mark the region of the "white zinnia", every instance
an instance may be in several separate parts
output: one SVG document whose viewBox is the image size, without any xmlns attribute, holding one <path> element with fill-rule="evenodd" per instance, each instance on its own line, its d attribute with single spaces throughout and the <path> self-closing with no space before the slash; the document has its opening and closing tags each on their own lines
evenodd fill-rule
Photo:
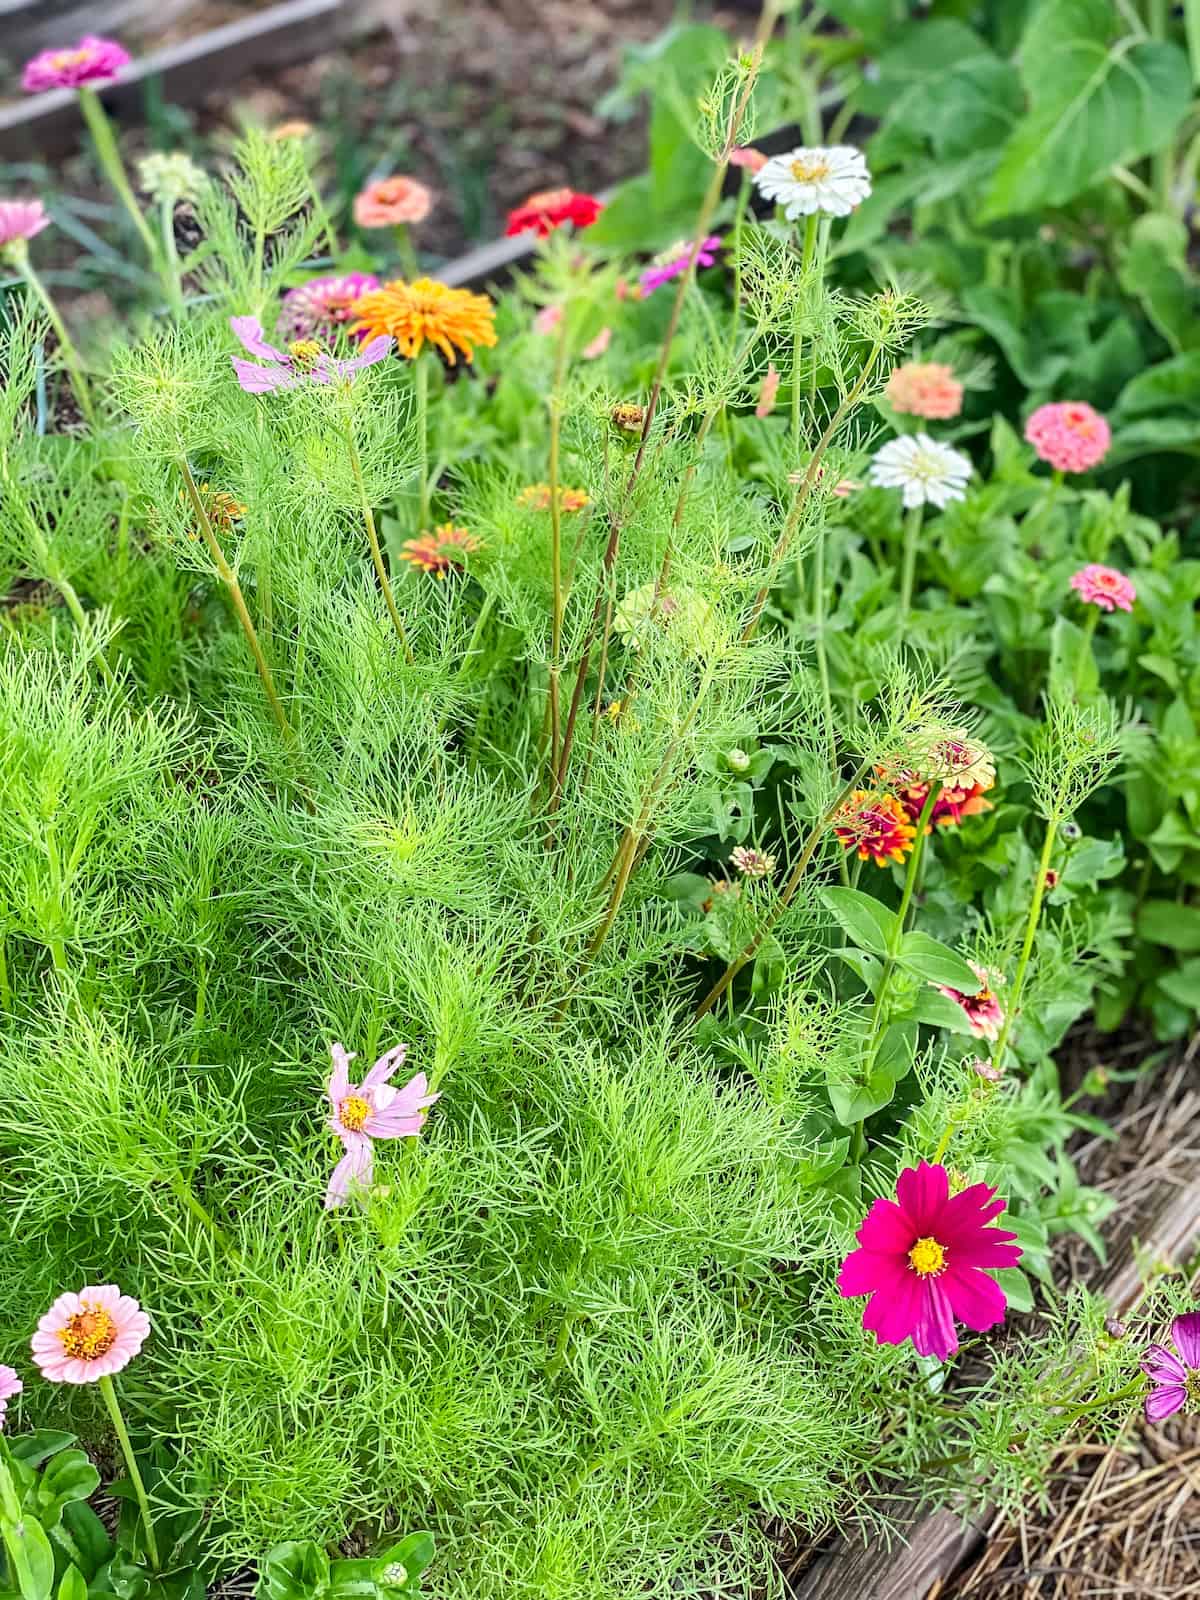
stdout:
<svg viewBox="0 0 1200 1600">
<path fill-rule="evenodd" d="M 904 507 L 910 508 L 929 503 L 941 508 L 951 501 L 965 498 L 965 488 L 973 469 L 968 457 L 922 433 L 898 437 L 884 445 L 875 456 L 870 467 L 870 483 L 877 487 L 902 489 Z"/>
<path fill-rule="evenodd" d="M 769 159 L 754 176 L 754 184 L 765 197 L 783 205 L 787 220 L 820 212 L 835 216 L 848 216 L 871 192 L 870 176 L 863 153 L 853 146 L 800 147 Z"/>
</svg>

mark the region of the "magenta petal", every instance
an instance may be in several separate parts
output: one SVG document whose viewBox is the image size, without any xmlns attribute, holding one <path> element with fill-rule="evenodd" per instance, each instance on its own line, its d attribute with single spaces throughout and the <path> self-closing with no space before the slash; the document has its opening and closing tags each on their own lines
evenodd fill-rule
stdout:
<svg viewBox="0 0 1200 1600">
<path fill-rule="evenodd" d="M 1182 1386 L 1161 1386 L 1150 1389 L 1145 1401 L 1145 1414 L 1148 1421 L 1159 1422 L 1179 1411 L 1187 1401 L 1187 1389 Z"/>
<path fill-rule="evenodd" d="M 1011 1242 L 1013 1235 L 1002 1231 L 989 1228 L 980 1232 L 972 1239 L 958 1240 L 948 1244 L 948 1257 L 959 1267 L 993 1270 L 1018 1264 L 1023 1252 L 1019 1246 Z"/>
<path fill-rule="evenodd" d="M 1186 1367 L 1193 1370 L 1200 1370 L 1200 1312 L 1192 1312 L 1177 1317 L 1172 1324 L 1171 1336 L 1176 1348 Z"/>
<path fill-rule="evenodd" d="M 257 318 L 250 315 L 230 318 L 230 327 L 236 337 L 249 354 L 287 366 L 288 359 L 285 353 L 264 340 L 262 325 Z"/>
<path fill-rule="evenodd" d="M 917 1236 L 909 1219 L 894 1201 L 881 1198 L 874 1201 L 856 1235 L 860 1244 L 873 1251 L 904 1254 L 910 1249 Z"/>
<path fill-rule="evenodd" d="M 975 1331 L 982 1332 L 1003 1321 L 1007 1307 L 1006 1297 L 999 1284 L 984 1272 L 971 1268 L 958 1268 L 950 1265 L 938 1285 L 943 1288 L 956 1319 Z"/>
<path fill-rule="evenodd" d="M 874 1295 L 863 1312 L 863 1329 L 875 1332 L 879 1343 L 898 1345 L 914 1335 L 921 1312 L 922 1282 L 914 1273 L 903 1271 L 887 1287 Z"/>
<path fill-rule="evenodd" d="M 1174 1353 L 1160 1345 L 1154 1344 L 1149 1346 L 1140 1365 L 1142 1370 L 1155 1382 L 1174 1384 L 1186 1384 L 1188 1373 L 1187 1369 Z"/>
<path fill-rule="evenodd" d="M 949 1192 L 948 1176 L 945 1168 L 921 1161 L 917 1168 L 906 1169 L 900 1173 L 897 1182 L 897 1197 L 900 1206 L 914 1227 L 917 1237 L 938 1236 L 936 1226 L 946 1206 Z"/>
<path fill-rule="evenodd" d="M 958 1343 L 950 1302 L 942 1286 L 943 1279 L 918 1280 L 922 1292 L 918 1315 L 912 1334 L 913 1345 L 919 1354 L 945 1360 L 957 1351 Z"/>
<path fill-rule="evenodd" d="M 948 1245 L 961 1235 L 974 1232 L 988 1223 L 1006 1208 L 1006 1200 L 995 1198 L 996 1190 L 985 1183 L 978 1183 L 963 1190 L 951 1197 L 946 1204 L 941 1221 L 943 1241 Z"/>
<path fill-rule="evenodd" d="M 850 1252 L 842 1265 L 838 1279 L 839 1294 L 846 1299 L 877 1291 L 891 1293 L 900 1280 L 908 1275 L 902 1259 L 861 1248 Z"/>
<path fill-rule="evenodd" d="M 295 387 L 298 381 L 295 375 L 285 366 L 264 366 L 232 356 L 231 360 L 241 388 L 245 392 L 253 394 L 270 393 Z"/>
</svg>

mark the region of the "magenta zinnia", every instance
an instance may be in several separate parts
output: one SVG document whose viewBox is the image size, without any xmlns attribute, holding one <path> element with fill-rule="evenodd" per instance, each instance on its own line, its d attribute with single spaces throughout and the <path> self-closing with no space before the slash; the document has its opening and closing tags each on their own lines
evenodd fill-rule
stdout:
<svg viewBox="0 0 1200 1600">
<path fill-rule="evenodd" d="M 909 1338 L 918 1354 L 946 1359 L 957 1351 L 956 1320 L 981 1333 L 1004 1319 L 1007 1297 L 990 1272 L 1017 1264 L 1021 1254 L 1014 1234 L 989 1225 L 1006 1206 L 988 1185 L 979 1182 L 951 1196 L 946 1168 L 924 1162 L 899 1174 L 895 1200 L 877 1198 L 856 1235 L 860 1247 L 846 1256 L 837 1284 L 843 1297 L 871 1296 L 863 1315 L 863 1328 L 875 1332 L 878 1343 L 899 1345 Z"/>
<path fill-rule="evenodd" d="M 354 1191 L 369 1188 L 373 1175 L 373 1141 L 418 1136 L 426 1119 L 426 1109 L 440 1097 L 429 1093 L 425 1073 L 418 1073 L 398 1090 L 389 1081 L 406 1059 L 408 1046 L 402 1043 L 379 1058 L 358 1086 L 349 1082 L 349 1063 L 357 1057 L 335 1041 L 330 1047 L 333 1066 L 327 1089 L 331 1107 L 330 1128 L 343 1145 L 344 1154 L 331 1175 L 323 1205 L 330 1210 L 343 1205 Z"/>
<path fill-rule="evenodd" d="M 373 273 L 351 272 L 314 278 L 290 290 L 283 296 L 279 322 L 281 331 L 288 340 L 298 340 L 317 336 L 332 338 L 343 324 L 351 320 L 353 303 L 366 294 L 379 288 L 379 280 Z"/>
<path fill-rule="evenodd" d="M 121 1371 L 139 1352 L 150 1331 L 150 1321 L 136 1300 L 121 1293 L 117 1285 L 84 1286 L 78 1293 L 62 1293 L 39 1322 L 31 1342 L 34 1360 L 48 1381 L 81 1384 L 97 1381 Z"/>
<path fill-rule="evenodd" d="M 1003 1024 L 1004 1013 L 993 987 L 1004 982 L 1003 976 L 972 962 L 971 966 L 981 986 L 975 994 L 968 994 L 946 985 L 932 985 L 942 994 L 960 1006 L 972 1034 L 993 1041 L 997 1039 Z"/>
<path fill-rule="evenodd" d="M 37 93 L 58 88 L 72 88 L 112 80 L 132 60 L 129 54 L 118 42 L 93 35 L 85 35 L 73 48 L 44 50 L 30 60 L 23 69 L 22 86 L 27 92 Z"/>
<path fill-rule="evenodd" d="M 1158 1422 L 1174 1414 L 1189 1403 L 1200 1408 L 1200 1312 L 1191 1312 L 1175 1318 L 1171 1330 L 1174 1352 L 1159 1344 L 1151 1344 L 1141 1364 L 1143 1370 L 1151 1380 L 1151 1389 L 1144 1403 L 1147 1421 Z"/>
<path fill-rule="evenodd" d="M 0 201 L 0 250 L 19 242 L 27 242 L 51 224 L 41 200 L 18 201 Z"/>
</svg>

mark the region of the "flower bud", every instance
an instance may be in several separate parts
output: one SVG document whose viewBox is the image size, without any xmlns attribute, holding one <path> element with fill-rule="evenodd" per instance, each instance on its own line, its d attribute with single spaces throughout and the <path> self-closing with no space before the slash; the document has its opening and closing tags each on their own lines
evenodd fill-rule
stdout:
<svg viewBox="0 0 1200 1600">
<path fill-rule="evenodd" d="M 727 751 L 725 758 L 727 766 L 731 772 L 741 775 L 749 771 L 751 764 L 751 758 L 749 754 L 738 746 Z"/>
</svg>

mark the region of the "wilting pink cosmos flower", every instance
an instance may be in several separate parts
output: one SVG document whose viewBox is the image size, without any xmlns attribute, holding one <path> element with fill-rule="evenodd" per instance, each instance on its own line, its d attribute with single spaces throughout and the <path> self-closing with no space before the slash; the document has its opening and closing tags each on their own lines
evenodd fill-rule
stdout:
<svg viewBox="0 0 1200 1600">
<path fill-rule="evenodd" d="M 40 200 L 26 201 L 0 201 L 0 250 L 18 241 L 27 241 L 50 225 L 50 221 Z"/>
<path fill-rule="evenodd" d="M 1022 1254 L 1013 1234 L 988 1225 L 1006 1206 L 985 1183 L 973 1185 L 950 1197 L 947 1169 L 923 1162 L 902 1172 L 897 1180 L 897 1200 L 876 1199 L 856 1236 L 860 1247 L 848 1254 L 837 1283 L 843 1297 L 871 1296 L 863 1316 L 863 1328 L 876 1333 L 878 1343 L 899 1345 L 910 1337 L 918 1354 L 945 1359 L 957 1351 L 956 1319 L 975 1331 L 985 1331 L 1003 1320 L 1007 1304 L 1005 1294 L 989 1272 L 1016 1264 Z"/>
<path fill-rule="evenodd" d="M 1094 604 L 1109 613 L 1118 608 L 1130 613 L 1136 597 L 1136 589 L 1130 579 L 1115 569 L 1096 563 L 1090 563 L 1071 576 L 1070 585 L 1080 596 L 1085 603 Z"/>
<path fill-rule="evenodd" d="M 349 1062 L 357 1058 L 336 1041 L 330 1047 L 333 1064 L 328 1090 L 331 1107 L 330 1128 L 342 1143 L 345 1153 L 331 1175 L 324 1202 L 325 1209 L 335 1209 L 347 1201 L 353 1188 L 369 1188 L 373 1174 L 373 1141 L 418 1136 L 426 1119 L 426 1109 L 441 1096 L 429 1093 L 425 1073 L 419 1073 L 400 1089 L 391 1086 L 390 1077 L 403 1065 L 409 1047 L 404 1043 L 383 1054 L 358 1086 L 349 1081 Z"/>
<path fill-rule="evenodd" d="M 641 294 L 646 297 L 663 284 L 677 277 L 687 270 L 694 256 L 697 269 L 711 267 L 722 244 L 720 236 L 708 236 L 695 247 L 688 241 L 680 241 L 658 256 L 640 276 Z"/>
<path fill-rule="evenodd" d="M 384 178 L 370 184 L 356 196 L 353 207 L 354 218 L 360 227 L 369 229 L 421 222 L 429 213 L 432 203 L 431 191 L 416 180 L 403 176 L 393 176 Z"/>
<path fill-rule="evenodd" d="M 535 315 L 533 321 L 533 330 L 542 335 L 547 335 L 554 331 L 561 321 L 564 314 L 564 306 L 559 303 L 551 303 L 539 310 Z"/>
<path fill-rule="evenodd" d="M 752 147 L 737 147 L 732 152 L 729 159 L 730 165 L 747 170 L 753 174 L 759 172 L 766 164 L 768 157 L 758 150 Z"/>
<path fill-rule="evenodd" d="M 764 376 L 755 410 L 755 417 L 761 419 L 767 417 L 774 408 L 781 379 L 781 375 L 773 362 L 769 362 L 767 371 Z"/>
<path fill-rule="evenodd" d="M 22 1391 L 23 1385 L 15 1370 L 9 1366 L 0 1364 L 0 1428 L 2 1428 L 8 1400 Z"/>
<path fill-rule="evenodd" d="M 380 280 L 373 274 L 362 271 L 313 278 L 286 293 L 281 302 L 280 327 L 287 338 L 297 340 L 318 336 L 333 337 L 341 326 L 353 318 L 352 306 L 361 296 L 379 288 Z"/>
<path fill-rule="evenodd" d="M 44 50 L 27 62 L 22 74 L 22 88 L 28 92 L 36 93 L 58 88 L 70 88 L 112 80 L 132 60 L 129 54 L 118 42 L 93 35 L 85 35 L 73 48 Z"/>
<path fill-rule="evenodd" d="M 891 373 L 885 392 L 885 398 L 896 412 L 928 419 L 946 420 L 958 416 L 962 409 L 963 385 L 955 378 L 951 366 L 939 363 L 908 362 L 896 367 Z"/>
<path fill-rule="evenodd" d="M 1037 455 L 1059 471 L 1076 473 L 1089 470 L 1102 460 L 1111 445 L 1111 430 L 1106 419 L 1085 402 L 1048 403 L 1036 409 L 1026 423 L 1025 438 L 1034 448 Z"/>
<path fill-rule="evenodd" d="M 582 348 L 581 355 L 585 360 L 596 360 L 606 352 L 611 342 L 612 330 L 610 326 L 604 326 L 590 342 Z"/>
<path fill-rule="evenodd" d="M 259 394 L 294 388 L 309 381 L 325 384 L 352 376 L 355 372 L 384 360 L 391 349 L 391 336 L 381 335 L 364 343 L 360 355 L 348 360 L 336 360 L 314 339 L 293 340 L 285 353 L 265 341 L 261 323 L 252 316 L 230 318 L 230 327 L 245 349 L 269 364 L 262 365 L 232 356 L 231 361 L 241 387 L 245 392 Z"/>
<path fill-rule="evenodd" d="M 1151 1380 L 1151 1389 L 1145 1400 L 1145 1414 L 1148 1421 L 1159 1422 L 1183 1408 L 1189 1401 L 1194 1405 L 1200 1405 L 1200 1311 L 1175 1317 L 1170 1332 L 1177 1354 L 1158 1344 L 1150 1345 L 1140 1366 Z"/>
<path fill-rule="evenodd" d="M 48 1381 L 82 1385 L 119 1372 L 137 1355 L 150 1331 L 150 1321 L 136 1300 L 121 1293 L 117 1285 L 85 1286 L 78 1294 L 70 1292 L 61 1295 L 39 1322 L 31 1343 L 34 1360 Z"/>
<path fill-rule="evenodd" d="M 980 983 L 980 988 L 976 994 L 966 994 L 946 985 L 932 985 L 941 993 L 959 1005 L 963 1011 L 971 1033 L 975 1036 L 992 1040 L 997 1039 L 1005 1016 L 992 986 L 1003 983 L 1003 976 L 972 962 L 970 964 Z"/>
</svg>

